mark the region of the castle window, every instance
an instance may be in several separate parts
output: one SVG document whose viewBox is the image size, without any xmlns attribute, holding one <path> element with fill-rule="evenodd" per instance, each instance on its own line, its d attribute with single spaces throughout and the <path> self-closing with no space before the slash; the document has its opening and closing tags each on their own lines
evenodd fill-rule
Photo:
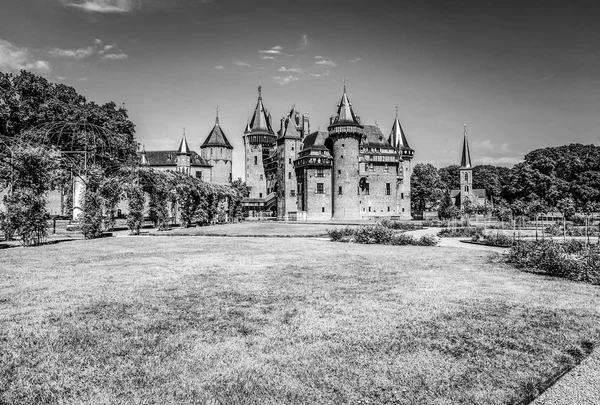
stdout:
<svg viewBox="0 0 600 405">
<path fill-rule="evenodd" d="M 292 151 L 294 151 L 294 147 L 292 145 L 291 150 Z"/>
<path fill-rule="evenodd" d="M 406 211 L 404 210 L 406 209 L 402 208 L 402 212 Z"/>
<path fill-rule="evenodd" d="M 345 144 L 342 144 L 342 147 L 345 147 Z"/>
<path fill-rule="evenodd" d="M 292 162 L 291 158 L 289 158 L 289 164 L 293 163 Z"/>
<path fill-rule="evenodd" d="M 401 195 L 401 199 L 404 199 L 404 194 L 402 191 Z"/>
<path fill-rule="evenodd" d="M 322 207 L 322 212 L 325 212 L 325 207 Z"/>
<path fill-rule="evenodd" d="M 316 193 L 319 194 L 324 194 L 324 183 L 317 183 L 317 188 Z"/>
<path fill-rule="evenodd" d="M 288 179 L 292 179 L 292 173 L 290 172 L 288 172 Z"/>
<path fill-rule="evenodd" d="M 324 177 L 323 169 L 317 169 L 317 172 L 316 177 Z"/>
<path fill-rule="evenodd" d="M 295 197 L 296 193 L 296 190 L 292 190 L 294 189 L 290 190 L 290 195 L 291 197 Z"/>
<path fill-rule="evenodd" d="M 469 177 L 467 172 L 465 172 L 464 175 L 464 180 L 467 181 L 469 180 Z"/>
<path fill-rule="evenodd" d="M 337 171 L 338 179 L 341 178 L 341 170 L 339 170 Z"/>
<path fill-rule="evenodd" d="M 390 212 L 390 208 L 388 205 L 387 210 L 389 212 Z"/>
<path fill-rule="evenodd" d="M 465 186 L 465 191 L 468 192 L 469 192 L 469 186 L 467 186 L 469 185 Z"/>
<path fill-rule="evenodd" d="M 343 194 L 343 191 L 342 186 L 339 186 L 338 189 L 338 194 L 341 195 Z"/>
<path fill-rule="evenodd" d="M 263 180 L 263 176 L 262 173 L 259 177 L 259 180 Z"/>
<path fill-rule="evenodd" d="M 368 207 L 368 211 L 371 212 L 371 207 Z"/>
<path fill-rule="evenodd" d="M 390 183 L 386 183 L 386 195 L 391 195 L 391 185 Z"/>
<path fill-rule="evenodd" d="M 345 156 L 341 155 L 341 159 L 345 158 L 343 157 Z"/>
<path fill-rule="evenodd" d="M 389 172 L 389 167 L 387 163 L 385 166 L 385 172 Z"/>
<path fill-rule="evenodd" d="M 365 195 L 369 195 L 370 193 L 369 183 L 367 181 L 365 184 Z"/>
<path fill-rule="evenodd" d="M 374 172 L 374 167 L 373 163 L 370 163 L 369 166 L 369 170 L 370 172 Z"/>
<path fill-rule="evenodd" d="M 256 155 L 254 158 L 254 165 L 257 165 L 258 163 L 258 158 Z"/>
<path fill-rule="evenodd" d="M 262 198 L 263 197 L 263 193 L 259 193 L 259 198 Z"/>
<path fill-rule="evenodd" d="M 196 177 L 200 179 L 202 179 L 202 173 L 201 171 L 197 171 L 196 173 Z"/>
</svg>

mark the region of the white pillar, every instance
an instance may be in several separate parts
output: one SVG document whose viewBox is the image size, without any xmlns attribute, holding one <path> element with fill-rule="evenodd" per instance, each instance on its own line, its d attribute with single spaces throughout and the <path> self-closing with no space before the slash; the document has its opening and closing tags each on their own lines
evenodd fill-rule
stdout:
<svg viewBox="0 0 600 405">
<path fill-rule="evenodd" d="M 79 220 L 79 215 L 83 213 L 82 207 L 83 203 L 84 183 L 84 179 L 80 176 L 74 174 L 73 181 L 73 204 L 72 202 L 73 209 L 73 218 L 74 222 Z"/>
</svg>

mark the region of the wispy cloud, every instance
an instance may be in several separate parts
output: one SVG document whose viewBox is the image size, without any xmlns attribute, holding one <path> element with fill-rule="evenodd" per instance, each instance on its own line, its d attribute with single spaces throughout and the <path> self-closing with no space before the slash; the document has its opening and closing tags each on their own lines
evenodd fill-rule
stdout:
<svg viewBox="0 0 600 405">
<path fill-rule="evenodd" d="M 327 71 L 323 73 L 311 73 L 310 76 L 318 78 L 322 77 L 331 76 L 331 73 L 328 71 Z"/>
<path fill-rule="evenodd" d="M 313 58 L 317 59 L 322 59 L 323 57 L 319 55 L 318 55 Z"/>
<path fill-rule="evenodd" d="M 232 63 L 237 66 L 244 67 L 252 68 L 253 67 L 249 64 L 242 61 L 236 61 Z"/>
<path fill-rule="evenodd" d="M 75 81 L 81 82 L 89 80 L 85 77 L 81 77 L 83 78 L 79 78 Z"/>
<path fill-rule="evenodd" d="M 0 71 L 6 71 L 11 72 L 18 71 L 22 69 L 29 70 L 41 74 L 46 74 L 50 72 L 51 68 L 49 62 L 37 58 L 31 50 L 25 47 L 18 47 L 5 40 L 0 40 Z"/>
<path fill-rule="evenodd" d="M 362 58 L 360 57 L 356 57 L 358 58 L 355 58 L 347 61 L 350 63 L 356 63 L 362 60 Z"/>
<path fill-rule="evenodd" d="M 213 69 L 217 70 L 221 70 L 224 69 L 224 66 L 220 65 L 216 66 L 215 65 Z"/>
<path fill-rule="evenodd" d="M 299 80 L 299 78 L 298 78 L 291 75 L 287 76 L 277 76 L 272 79 L 277 83 L 281 85 L 287 85 L 291 83 Z"/>
<path fill-rule="evenodd" d="M 287 72 L 298 73 L 302 73 L 303 71 L 303 69 L 301 68 L 288 68 L 282 67 L 277 70 L 280 72 Z"/>
<path fill-rule="evenodd" d="M 76 8 L 86 12 L 97 13 L 125 13 L 133 11 L 141 7 L 141 0 L 61 0 L 64 6 L 69 7 Z"/>
<path fill-rule="evenodd" d="M 115 53 L 105 54 L 101 56 L 101 59 L 106 60 L 124 60 L 128 58 L 128 55 L 122 52 L 118 53 Z"/>
<path fill-rule="evenodd" d="M 57 57 L 72 58 L 76 60 L 80 60 L 87 57 L 91 56 L 94 52 L 94 48 L 92 46 L 88 46 L 88 47 L 76 49 L 70 49 L 52 48 L 49 52 L 50 56 Z"/>
<path fill-rule="evenodd" d="M 282 47 L 278 45 L 274 46 L 269 49 L 265 50 L 259 50 L 258 52 L 262 54 L 278 55 L 282 54 Z"/>
<path fill-rule="evenodd" d="M 274 60 L 275 58 L 271 56 L 265 55 L 260 55 L 260 58 L 264 60 Z"/>
<path fill-rule="evenodd" d="M 320 59 L 315 62 L 318 65 L 329 66 L 334 67 L 338 65 L 330 59 Z"/>
</svg>

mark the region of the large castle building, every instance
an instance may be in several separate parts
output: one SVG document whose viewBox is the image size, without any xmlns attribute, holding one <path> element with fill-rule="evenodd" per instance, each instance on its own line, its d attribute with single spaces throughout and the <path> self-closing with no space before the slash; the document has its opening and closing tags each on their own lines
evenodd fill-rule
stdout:
<svg viewBox="0 0 600 405">
<path fill-rule="evenodd" d="M 352 220 L 385 217 L 403 219 L 411 219 L 410 188 L 411 166 L 414 150 L 409 146 L 397 114 L 390 135 L 386 138 L 377 125 L 362 124 L 359 116 L 355 114 L 345 88 L 335 115 L 331 116 L 327 130 L 311 132 L 308 115 L 301 115 L 294 106 L 289 113 L 280 120 L 278 132 L 274 132 L 272 118 L 264 106 L 260 86 L 257 104 L 244 132 L 245 164 L 245 182 L 251 189 L 250 195 L 243 203 L 250 216 L 272 215 L 285 220 Z"/>
</svg>

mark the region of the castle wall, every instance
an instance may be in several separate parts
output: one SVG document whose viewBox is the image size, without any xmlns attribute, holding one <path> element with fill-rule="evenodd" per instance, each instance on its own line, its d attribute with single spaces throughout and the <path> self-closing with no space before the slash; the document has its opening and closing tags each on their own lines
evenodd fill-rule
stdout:
<svg viewBox="0 0 600 405">
<path fill-rule="evenodd" d="M 343 134 L 337 134 L 333 144 L 333 188 L 335 195 L 333 199 L 333 219 L 361 219 L 360 198 L 358 194 L 359 178 L 359 141 L 353 136 L 346 136 Z M 342 194 L 338 193 L 341 186 Z"/>
<path fill-rule="evenodd" d="M 293 162 L 295 160 L 300 147 L 300 140 L 292 139 L 286 139 L 277 146 L 279 159 L 278 170 L 279 189 L 278 196 L 278 217 L 284 219 L 288 219 L 289 213 L 298 211 L 297 196 L 297 180 Z"/>
<path fill-rule="evenodd" d="M 261 144 L 251 144 L 247 142 L 247 138 L 245 138 L 245 154 L 246 160 L 245 168 L 246 175 L 245 182 L 250 188 L 250 198 L 266 198 L 267 194 L 266 185 L 266 181 L 263 163 L 263 148 Z"/>
<path fill-rule="evenodd" d="M 306 220 L 332 220 L 332 189 L 331 168 L 323 168 L 321 177 L 319 170 L 311 167 L 305 170 L 303 186 L 303 190 L 305 201 Z M 318 184 L 322 184 L 323 190 L 324 191 L 320 192 Z"/>
<path fill-rule="evenodd" d="M 397 169 L 395 165 L 389 165 L 387 172 L 384 165 L 373 165 L 373 169 L 371 172 L 368 168 L 365 172 L 368 185 L 368 194 L 366 187 L 360 191 L 360 204 L 361 214 L 363 217 L 376 216 L 395 216 L 399 215 L 399 201 L 402 197 L 402 193 L 397 186 Z"/>
<path fill-rule="evenodd" d="M 402 219 L 406 219 L 408 220 L 412 219 L 411 204 L 411 184 L 412 168 L 412 164 L 410 160 L 404 160 L 399 167 L 399 171 L 401 171 L 402 179 L 398 185 L 398 213 Z"/>
<path fill-rule="evenodd" d="M 208 181 L 221 184 L 229 184 L 232 180 L 232 150 L 224 147 L 206 147 L 201 149 L 201 155 L 208 163 L 212 165 L 211 177 Z"/>
</svg>

